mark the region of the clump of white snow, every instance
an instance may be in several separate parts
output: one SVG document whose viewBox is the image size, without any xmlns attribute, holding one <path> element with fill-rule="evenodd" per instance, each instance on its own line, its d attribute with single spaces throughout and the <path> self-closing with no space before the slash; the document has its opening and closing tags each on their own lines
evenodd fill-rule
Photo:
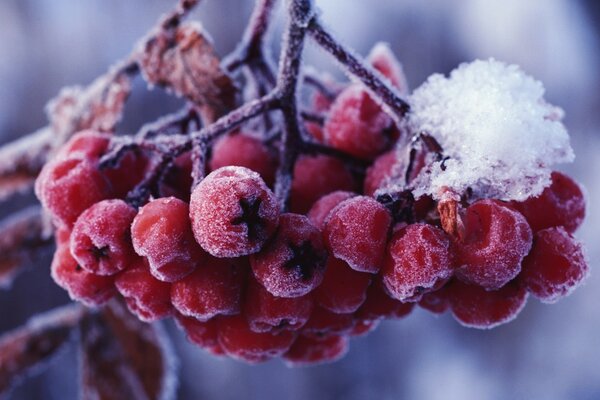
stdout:
<svg viewBox="0 0 600 400">
<path fill-rule="evenodd" d="M 444 188 L 448 188 L 461 194 L 470 187 L 476 197 L 489 197 L 507 200 L 522 200 L 539 194 L 550 182 L 551 166 L 558 163 L 572 162 L 574 158 L 567 131 L 561 122 L 562 110 L 549 104 L 543 99 L 544 87 L 540 82 L 527 75 L 517 65 L 509 65 L 492 59 L 459 65 L 447 78 L 439 74 L 433 75 L 410 96 L 411 110 L 408 121 L 414 132 L 426 132 L 438 141 L 447 160 L 434 163 L 418 177 L 414 193 L 416 197 L 426 194 L 438 198 Z"/>
</svg>

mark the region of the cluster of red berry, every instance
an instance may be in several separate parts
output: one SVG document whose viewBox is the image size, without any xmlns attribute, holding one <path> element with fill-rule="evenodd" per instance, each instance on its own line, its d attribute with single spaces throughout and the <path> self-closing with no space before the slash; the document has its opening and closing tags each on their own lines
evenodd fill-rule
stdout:
<svg viewBox="0 0 600 400">
<path fill-rule="evenodd" d="M 586 275 L 587 267 L 581 246 L 571 235 L 584 219 L 585 206 L 581 188 L 568 177 L 557 172 L 552 175 L 552 184 L 540 196 L 517 204 L 490 199 L 461 203 L 456 236 L 443 231 L 435 200 L 425 197 L 402 207 L 392 195 L 374 197 L 374 193 L 403 161 L 391 147 L 404 133 L 359 84 L 352 84 L 329 100 L 321 94 L 314 97 L 313 110 L 326 116 L 323 123 L 308 121 L 306 127 L 315 140 L 365 162 L 366 172 L 334 156 L 302 154 L 295 163 L 291 184 L 290 212 L 283 214 L 272 190 L 277 164 L 276 150 L 256 137 L 239 131 L 223 137 L 210 149 L 209 174 L 194 187 L 191 180 L 192 158 L 189 152 L 178 157 L 161 177 L 157 196 L 138 209 L 127 202 L 127 195 L 146 175 L 151 158 L 142 151 L 129 151 L 114 168 L 100 168 L 100 159 L 108 150 L 112 135 L 87 130 L 74 136 L 44 168 L 36 184 L 37 195 L 56 225 L 57 248 L 52 265 L 52 277 L 76 299 L 90 306 L 100 305 L 120 293 L 131 311 L 146 322 L 174 316 L 191 341 L 214 354 L 222 354 L 253 363 L 280 356 L 293 366 L 336 360 L 347 351 L 349 337 L 368 333 L 383 319 L 405 317 L 416 304 L 438 315 L 450 309 L 457 320 L 470 327 L 489 328 L 511 320 L 524 306 L 528 293 L 550 303 L 569 293 Z M 384 53 L 371 63 L 402 91 L 403 79 L 398 65 Z M 416 156 L 408 178 L 415 178 L 427 158 L 425 153 Z"/>
</svg>

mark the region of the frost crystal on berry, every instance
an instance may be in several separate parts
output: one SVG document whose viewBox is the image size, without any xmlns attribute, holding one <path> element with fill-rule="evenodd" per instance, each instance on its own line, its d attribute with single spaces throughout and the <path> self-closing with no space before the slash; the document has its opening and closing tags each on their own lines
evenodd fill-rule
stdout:
<svg viewBox="0 0 600 400">
<path fill-rule="evenodd" d="M 427 194 L 437 197 L 445 186 L 461 194 L 470 187 L 476 196 L 509 200 L 522 200 L 540 194 L 550 183 L 551 165 L 573 161 L 574 156 L 566 129 L 560 121 L 563 111 L 544 101 L 544 87 L 540 82 L 527 75 L 517 65 L 508 65 L 491 59 L 487 61 L 478 60 L 468 64 L 463 64 L 453 71 L 448 78 L 438 74 L 433 75 L 410 96 L 411 110 L 408 122 L 415 133 L 425 132 L 433 136 L 443 148 L 445 159 L 436 162 L 420 176 L 414 193 L 416 197 Z"/>
</svg>

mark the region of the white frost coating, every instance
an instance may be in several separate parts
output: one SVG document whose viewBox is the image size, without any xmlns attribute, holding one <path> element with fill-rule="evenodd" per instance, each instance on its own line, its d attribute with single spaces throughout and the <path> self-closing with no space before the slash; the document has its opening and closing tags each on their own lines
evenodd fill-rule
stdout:
<svg viewBox="0 0 600 400">
<path fill-rule="evenodd" d="M 437 73 L 433 75 L 410 96 L 411 111 L 409 115 L 409 123 L 414 132 L 426 132 L 434 137 L 444 149 L 444 156 L 450 157 L 444 162 L 437 162 L 418 176 L 414 191 L 416 198 L 427 193 L 437 199 L 445 187 L 462 194 L 469 186 L 477 197 L 490 197 L 505 200 L 522 200 L 539 194 L 550 182 L 551 166 L 558 163 L 572 162 L 574 158 L 567 131 L 561 121 L 563 111 L 545 102 L 543 85 L 526 74 L 516 65 L 509 65 L 490 59 L 461 65 L 451 73 L 449 79 Z"/>
</svg>

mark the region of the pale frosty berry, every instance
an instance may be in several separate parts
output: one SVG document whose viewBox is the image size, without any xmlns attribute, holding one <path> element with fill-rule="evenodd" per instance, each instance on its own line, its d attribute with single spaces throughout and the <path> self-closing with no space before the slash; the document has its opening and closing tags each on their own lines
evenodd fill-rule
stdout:
<svg viewBox="0 0 600 400">
<path fill-rule="evenodd" d="M 408 84 L 401 64 L 392 51 L 387 43 L 381 42 L 377 42 L 369 54 L 367 60 L 370 64 L 386 78 L 404 95 L 408 93 Z"/>
<path fill-rule="evenodd" d="M 282 297 L 297 297 L 302 296 L 312 291 L 322 282 L 327 258 L 327 252 L 322 241 L 321 232 L 310 223 L 307 217 L 299 214 L 286 213 L 281 215 L 279 228 L 275 236 L 259 253 L 251 255 L 250 262 L 254 275 L 259 283 L 275 296 Z"/>
<path fill-rule="evenodd" d="M 334 257 L 329 257 L 327 262 L 325 274 L 323 281 L 319 287 L 315 290 L 315 299 L 320 306 L 330 311 L 341 314 L 355 312 L 364 302 L 367 295 L 367 289 L 371 282 L 372 274 L 356 271 L 349 267 L 347 263 Z"/>
<path fill-rule="evenodd" d="M 197 185 L 192 194 L 190 205 L 190 217 L 195 238 L 205 251 L 216 257 L 237 257 L 258 252 L 277 228 L 279 216 L 279 207 L 276 197 L 257 173 L 244 167 L 231 166 L 220 168 L 212 172 Z"/>
<path fill-rule="evenodd" d="M 356 193 L 344 191 L 335 191 L 324 196 L 315 202 L 309 211 L 307 216 L 312 224 L 319 229 L 323 229 L 326 220 L 329 216 L 332 209 L 342 202 L 357 195 Z"/>
<path fill-rule="evenodd" d="M 311 366 L 326 363 L 334 362 L 344 357 L 349 348 L 349 339 L 345 336 L 330 336 L 323 338 L 315 338 L 300 335 L 295 341 L 289 350 L 282 356 L 285 361 L 286 365 L 293 367 L 306 366 Z"/>
<path fill-rule="evenodd" d="M 395 232 L 389 242 L 385 260 L 381 273 L 388 292 L 400 301 L 418 301 L 424 293 L 433 290 L 438 283 L 446 280 L 453 275 L 453 266 L 449 239 L 441 229 L 424 223 L 409 225 Z"/>
<path fill-rule="evenodd" d="M 347 262 L 353 269 L 363 272 L 377 273 L 381 267 L 383 260 L 389 232 L 392 220 L 389 211 L 381 204 L 372 198 L 364 196 L 357 196 L 340 203 L 331 213 L 325 224 L 324 231 L 324 236 L 327 246 L 334 256 Z"/>
<path fill-rule="evenodd" d="M 545 303 L 553 303 L 570 294 L 587 277 L 589 270 L 582 245 L 562 227 L 541 230 L 535 234 L 531 251 L 523 262 L 522 272 L 519 277 L 529 292 Z"/>
</svg>

